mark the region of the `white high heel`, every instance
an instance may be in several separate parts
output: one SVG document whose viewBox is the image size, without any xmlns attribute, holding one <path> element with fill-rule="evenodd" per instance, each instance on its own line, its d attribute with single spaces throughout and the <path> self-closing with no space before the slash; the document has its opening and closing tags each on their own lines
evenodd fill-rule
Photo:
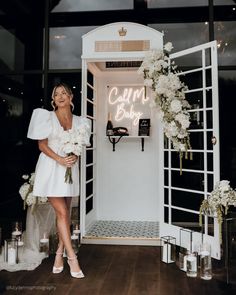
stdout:
<svg viewBox="0 0 236 295">
<path fill-rule="evenodd" d="M 79 272 L 72 272 L 70 269 L 70 273 L 73 278 L 83 278 L 85 277 L 81 269 Z M 67 261 L 69 266 L 70 266 L 71 269 L 70 262 L 72 260 L 77 260 L 77 257 L 75 256 L 71 258 L 70 257 L 66 257 L 69 259 Z"/>
<path fill-rule="evenodd" d="M 52 273 L 57 274 L 61 273 L 63 271 L 64 267 L 65 266 L 57 267 L 53 266 L 53 268 Z M 56 252 L 56 255 L 62 255 L 64 254 L 60 252 Z"/>
</svg>

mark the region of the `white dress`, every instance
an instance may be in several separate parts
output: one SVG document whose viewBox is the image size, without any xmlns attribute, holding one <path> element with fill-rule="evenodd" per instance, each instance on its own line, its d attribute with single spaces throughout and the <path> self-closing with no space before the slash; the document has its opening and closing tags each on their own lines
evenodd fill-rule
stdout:
<svg viewBox="0 0 236 295">
<path fill-rule="evenodd" d="M 65 183 L 64 179 L 66 170 L 66 167 L 60 164 L 42 152 L 41 152 L 36 166 L 33 193 L 34 196 L 61 197 L 72 197 L 79 196 L 79 173 L 78 160 L 72 167 L 72 174 L 73 184 Z M 48 139 L 48 146 L 56 153 L 61 156 L 67 156 L 62 150 L 62 146 L 60 138 L 60 135 L 64 130 L 59 121 L 54 111 L 48 111 L 44 109 L 34 109 L 29 126 L 27 136 L 28 138 L 37 140 Z M 76 129 L 83 124 L 86 130 L 86 145 L 90 145 L 89 141 L 91 132 L 91 121 L 86 118 L 73 115 L 72 124 L 72 129 Z"/>
</svg>

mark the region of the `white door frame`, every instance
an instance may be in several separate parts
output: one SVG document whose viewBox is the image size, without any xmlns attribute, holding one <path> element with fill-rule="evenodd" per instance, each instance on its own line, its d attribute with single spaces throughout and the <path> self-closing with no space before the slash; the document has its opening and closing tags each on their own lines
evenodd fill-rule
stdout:
<svg viewBox="0 0 236 295">
<path fill-rule="evenodd" d="M 212 154 L 213 152 L 213 183 L 220 180 L 219 151 L 219 121 L 218 90 L 218 76 L 217 53 L 217 45 L 216 40 L 208 43 L 178 52 L 170 55 L 170 59 L 172 60 L 182 56 L 188 55 L 197 52 L 201 52 L 202 58 L 202 63 L 201 68 L 203 80 L 202 88 L 188 90 L 187 92 L 203 91 L 203 109 L 202 107 L 204 125 L 202 130 L 203 134 L 204 148 L 200 151 L 204 152 L 204 171 L 198 171 L 204 173 L 204 191 L 199 191 L 177 188 L 182 191 L 196 192 L 197 193 L 203 194 L 205 199 L 209 193 L 207 190 L 207 182 L 208 184 L 207 174 L 212 172 L 207 171 L 207 132 L 211 131 L 206 127 L 206 110 L 212 109 L 213 121 L 213 128 L 212 133 L 217 139 L 217 144 L 213 146 Z M 192 210 L 180 207 L 172 206 L 170 198 L 168 206 L 164 204 L 164 149 L 163 138 L 160 138 L 160 145 L 163 149 L 159 152 L 162 154 L 162 161 L 163 173 L 160 173 L 160 181 L 163 185 L 160 188 L 161 201 L 160 206 L 160 214 L 161 218 L 160 223 L 160 236 L 164 236 L 168 235 L 176 238 L 176 242 L 179 246 L 180 227 L 171 224 L 171 209 L 175 209 L 199 215 L 199 211 Z M 220 259 L 220 250 L 219 227 L 216 217 L 214 220 L 214 236 L 208 235 L 208 219 L 206 216 L 204 219 L 205 222 L 204 227 L 205 233 L 203 237 L 204 241 L 211 244 L 213 258 Z M 171 171 L 172 171 L 177 169 L 171 168 L 171 152 L 175 152 L 171 148 L 169 143 L 169 148 L 167 149 L 169 156 L 168 178 L 169 182 L 167 188 L 171 194 L 172 185 L 171 182 Z M 212 108 L 207 108 L 206 103 L 206 91 L 212 90 Z M 193 232 L 193 243 L 196 245 L 202 241 L 202 235 L 198 232 Z M 211 70 L 212 83 L 210 88 L 206 84 L 206 70 Z M 169 216 L 168 224 L 164 222 L 164 208 L 168 208 Z M 206 50 L 210 50 L 210 65 L 206 65 Z M 180 73 L 180 75 L 191 73 L 198 70 L 200 68 Z M 183 173 L 188 172 L 198 172 L 190 169 L 183 169 Z M 199 152 L 199 150 L 193 150 L 193 158 L 194 156 L 194 152 Z"/>
</svg>

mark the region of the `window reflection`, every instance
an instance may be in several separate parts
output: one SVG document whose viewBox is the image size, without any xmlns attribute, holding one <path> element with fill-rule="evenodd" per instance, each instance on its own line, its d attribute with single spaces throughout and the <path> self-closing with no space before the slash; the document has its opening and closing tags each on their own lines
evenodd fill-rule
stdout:
<svg viewBox="0 0 236 295">
<path fill-rule="evenodd" d="M 236 65 L 236 42 L 235 38 L 236 32 L 236 22 L 230 21 L 226 22 L 216 22 L 214 23 L 215 35 L 215 39 L 217 40 L 218 54 L 218 60 L 220 65 Z"/>
<path fill-rule="evenodd" d="M 147 0 L 148 6 L 148 8 L 157 8 L 174 7 L 183 7 L 200 6 L 207 6 L 208 4 L 208 0 L 190 0 L 192 1 L 186 0 L 180 0 L 176 1 L 170 0 Z"/>
<path fill-rule="evenodd" d="M 109 10 L 116 10 L 129 9 L 133 9 L 133 0 L 101 0 L 97 1 L 79 0 L 60 0 L 58 4 L 52 11 L 53 12 L 58 12 L 79 11 L 90 11 Z"/>
<path fill-rule="evenodd" d="M 209 41 L 208 37 L 209 33 L 209 27 L 208 23 L 189 23 L 157 24 L 149 24 L 149 26 L 159 31 L 164 33 L 164 43 L 171 41 L 174 47 L 172 52 L 176 52 L 182 50 L 198 45 L 205 43 Z M 193 59 L 193 55 L 188 55 L 183 58 L 178 58 L 175 63 L 179 66 L 200 65 L 201 63 L 201 56 L 199 55 L 194 58 Z M 184 38 L 180 38 L 180 36 L 184 36 Z"/>
<path fill-rule="evenodd" d="M 89 26 L 87 27 L 74 27 L 52 28 L 50 30 L 50 40 L 49 63 L 49 69 L 70 69 L 81 68 L 82 41 L 82 36 L 88 32 L 96 28 L 95 26 Z"/>
</svg>

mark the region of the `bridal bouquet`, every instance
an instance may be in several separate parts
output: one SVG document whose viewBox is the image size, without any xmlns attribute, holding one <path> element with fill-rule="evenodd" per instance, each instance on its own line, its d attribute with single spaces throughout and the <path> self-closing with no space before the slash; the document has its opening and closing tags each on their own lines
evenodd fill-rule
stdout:
<svg viewBox="0 0 236 295">
<path fill-rule="evenodd" d="M 86 125 L 82 125 L 77 128 L 78 129 L 63 130 L 61 134 L 61 137 L 62 151 L 65 152 L 68 156 L 72 155 L 76 155 L 77 156 L 81 155 L 83 145 L 88 145 L 89 143 L 88 131 Z M 65 174 L 65 182 L 68 183 L 72 184 L 73 182 L 72 175 L 72 171 L 71 167 L 67 167 Z"/>
<path fill-rule="evenodd" d="M 45 203 L 48 201 L 47 197 L 37 197 L 33 196 L 33 190 L 35 175 L 35 173 L 31 173 L 30 175 L 23 175 L 22 178 L 27 181 L 21 185 L 20 190 L 19 188 L 19 193 L 24 202 L 24 209 L 26 209 L 26 205 L 34 207 L 36 204 L 40 204 Z"/>
<path fill-rule="evenodd" d="M 233 206 L 236 207 L 236 191 L 231 188 L 229 184 L 230 182 L 226 180 L 222 180 L 222 181 L 217 182 L 213 190 L 207 199 L 203 200 L 203 201 L 200 207 L 200 213 L 199 218 L 200 218 L 199 222 L 201 227 L 202 225 L 202 214 L 208 215 L 211 216 L 216 216 L 219 224 L 220 234 L 220 240 L 222 240 L 221 233 L 221 229 L 223 220 L 223 216 L 226 216 L 228 212 L 229 206 Z"/>
</svg>

